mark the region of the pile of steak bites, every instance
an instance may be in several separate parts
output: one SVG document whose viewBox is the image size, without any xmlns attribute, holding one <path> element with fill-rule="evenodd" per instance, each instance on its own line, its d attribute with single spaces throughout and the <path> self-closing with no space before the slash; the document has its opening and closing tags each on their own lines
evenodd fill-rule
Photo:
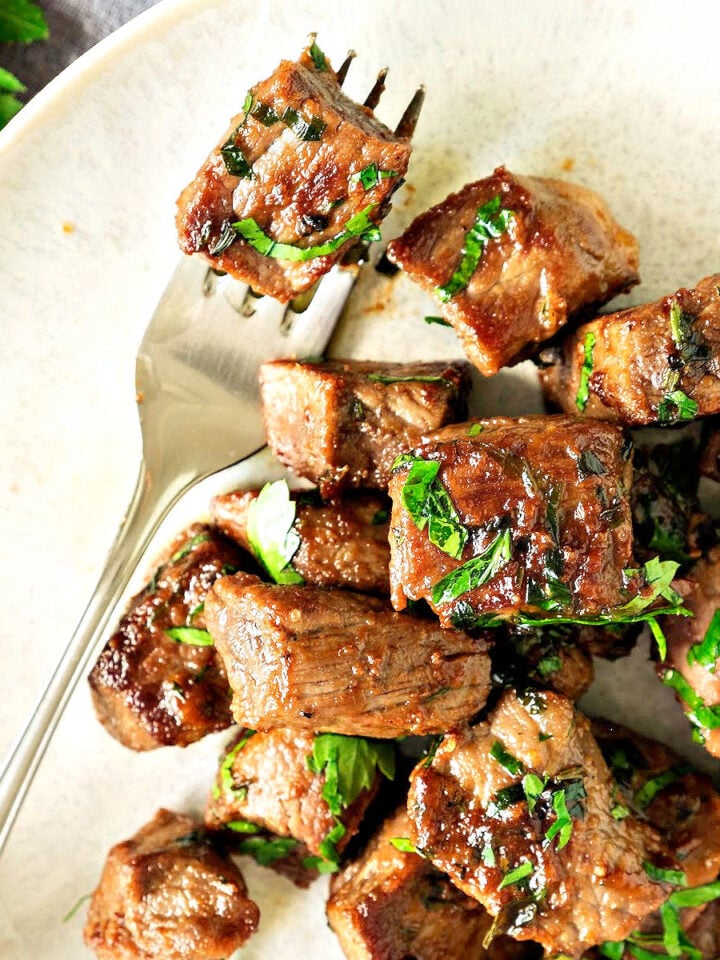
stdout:
<svg viewBox="0 0 720 960">
<path fill-rule="evenodd" d="M 97 716 L 113 736 L 134 751 L 189 743 L 235 724 L 200 821 L 163 810 L 131 839 L 112 848 L 91 905 L 84 937 L 100 958 L 221 958 L 248 940 L 260 918 L 232 856 L 251 856 L 303 887 L 330 873 L 328 922 L 351 960 L 474 960 L 550 956 L 714 959 L 720 947 L 720 799 L 709 780 L 663 746 L 616 725 L 589 719 L 574 705 L 593 680 L 593 658 L 626 656 L 644 626 L 651 632 L 658 682 L 674 689 L 698 741 L 720 757 L 720 547 L 697 498 L 698 477 L 720 478 L 712 422 L 668 430 L 720 412 L 720 273 L 642 307 L 598 315 L 599 308 L 638 281 L 638 245 L 593 191 L 564 181 L 516 175 L 501 167 L 422 214 L 388 248 L 388 257 L 433 295 L 470 361 L 275 360 L 259 371 L 268 446 L 308 486 L 279 481 L 215 498 L 209 523 L 197 523 L 175 541 L 108 641 L 89 678 Z M 180 199 L 178 221 L 183 246 L 267 293 L 286 300 L 324 274 L 367 225 L 375 229 L 408 165 L 410 145 L 341 93 L 337 76 L 315 42 L 297 63 L 286 63 L 250 92 L 242 112 Z M 527 357 L 536 361 L 550 412 L 545 415 L 467 419 L 471 364 L 487 377 Z"/>
</svg>

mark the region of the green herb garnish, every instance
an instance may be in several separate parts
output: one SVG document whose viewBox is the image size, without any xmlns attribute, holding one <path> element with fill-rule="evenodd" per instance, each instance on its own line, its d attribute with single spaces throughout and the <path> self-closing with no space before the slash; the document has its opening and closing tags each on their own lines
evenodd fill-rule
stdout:
<svg viewBox="0 0 720 960">
<path fill-rule="evenodd" d="M 320 71 L 329 71 L 329 66 L 325 55 L 316 42 L 316 35 L 311 33 L 311 43 L 308 52 L 316 69 Z"/>
<path fill-rule="evenodd" d="M 419 854 L 418 848 L 411 842 L 409 838 L 401 837 L 393 837 L 388 840 L 395 848 L 402 852 Z"/>
<path fill-rule="evenodd" d="M 635 793 L 633 799 L 634 804 L 640 809 L 644 811 L 658 794 L 667 787 L 678 781 L 684 775 L 689 772 L 690 767 L 686 765 L 675 766 L 648 780 Z"/>
<path fill-rule="evenodd" d="M 296 504 L 291 498 L 287 482 L 282 479 L 271 483 L 266 483 L 258 495 L 249 506 L 247 516 L 247 537 L 253 552 L 276 583 L 289 584 L 301 584 L 305 581 L 292 567 L 291 562 L 300 546 L 300 537 L 294 527 L 296 512 Z"/>
<path fill-rule="evenodd" d="M 522 783 L 516 783 L 498 790 L 489 802 L 486 809 L 486 813 L 488 817 L 495 818 L 501 812 L 513 805 L 523 800 L 525 795 Z"/>
<path fill-rule="evenodd" d="M 220 149 L 221 154 L 226 169 L 229 174 L 242 178 L 249 179 L 253 177 L 252 165 L 248 162 L 239 146 L 235 142 L 231 137 Z"/>
<path fill-rule="evenodd" d="M 66 923 L 74 918 L 84 903 L 92 899 L 93 893 L 81 895 L 75 903 L 62 918 L 62 923 Z"/>
<path fill-rule="evenodd" d="M 325 773 L 325 782 L 322 795 L 332 813 L 337 817 L 355 800 L 362 790 L 371 788 L 378 770 L 391 781 L 395 774 L 395 753 L 391 742 L 369 740 L 365 738 L 326 733 L 315 735 L 312 754 L 306 760 L 310 771 L 318 775 Z"/>
<path fill-rule="evenodd" d="M 201 532 L 194 536 L 172 555 L 171 560 L 172 564 L 178 562 L 190 554 L 197 545 L 210 540 L 210 534 L 207 532 Z"/>
<path fill-rule="evenodd" d="M 596 335 L 592 332 L 587 332 L 584 339 L 584 357 L 582 367 L 580 373 L 580 378 L 576 396 L 576 406 L 579 411 L 584 411 L 589 398 L 590 388 L 590 380 L 593 370 L 594 363 L 593 358 L 594 348 L 596 341 Z"/>
<path fill-rule="evenodd" d="M 677 389 L 670 392 L 664 396 L 658 407 L 658 420 L 660 424 L 669 425 L 681 421 L 688 421 L 694 419 L 698 412 L 698 405 L 696 401 L 686 395 L 682 390 Z"/>
<path fill-rule="evenodd" d="M 428 315 L 424 317 L 424 322 L 428 324 L 434 324 L 443 326 L 447 327 L 451 327 L 453 325 L 443 317 L 439 316 Z"/>
<path fill-rule="evenodd" d="M 603 475 L 607 472 L 606 469 L 595 453 L 589 450 L 585 450 L 580 455 L 577 466 L 579 479 L 584 480 L 591 476 L 598 476 Z"/>
<path fill-rule="evenodd" d="M 0 43 L 27 43 L 47 38 L 49 34 L 46 18 L 41 8 L 30 0 L 4 0 L 0 5 Z M 16 95 L 26 91 L 25 85 L 9 71 L 0 67 L 0 129 L 21 109 L 22 104 Z"/>
<path fill-rule="evenodd" d="M 178 643 L 194 646 L 213 646 L 213 640 L 210 634 L 207 630 L 191 627 L 176 627 L 166 629 L 164 632 L 168 637 Z"/>
<path fill-rule="evenodd" d="M 694 324 L 695 317 L 683 311 L 678 302 L 674 301 L 670 309 L 670 328 L 673 341 L 678 351 L 683 365 L 708 360 L 711 351 Z"/>
<path fill-rule="evenodd" d="M 442 302 L 447 302 L 461 291 L 467 287 L 479 263 L 486 245 L 490 240 L 499 238 L 507 229 L 510 222 L 514 215 L 512 211 L 501 209 L 501 196 L 499 194 L 477 209 L 474 222 L 465 236 L 459 265 L 447 283 L 435 288 L 435 293 Z"/>
<path fill-rule="evenodd" d="M 553 809 L 556 815 L 556 819 L 547 830 L 545 834 L 546 839 L 551 843 L 558 836 L 557 850 L 563 849 L 567 844 L 571 838 L 573 827 L 573 821 L 567 807 L 565 790 L 561 789 L 553 792 L 552 797 L 552 801 Z"/>
<path fill-rule="evenodd" d="M 213 786 L 212 794 L 215 799 L 219 799 L 223 793 L 228 797 L 241 801 L 245 799 L 247 792 L 247 785 L 235 786 L 232 768 L 236 757 L 256 731 L 248 729 L 237 743 L 225 756 L 221 764 L 219 776 L 220 782 Z"/>
<path fill-rule="evenodd" d="M 249 835 L 261 833 L 261 828 L 257 824 L 244 820 L 232 820 L 223 824 L 224 828 L 240 834 Z"/>
<path fill-rule="evenodd" d="M 301 141 L 320 141 L 328 124 L 316 115 L 309 121 L 300 115 L 298 111 L 288 105 L 280 116 L 271 105 L 260 102 L 256 102 L 251 109 L 251 115 L 267 128 L 278 122 L 283 122 Z"/>
<path fill-rule="evenodd" d="M 220 233 L 216 241 L 212 244 L 208 246 L 208 254 L 211 256 L 218 256 L 227 250 L 237 239 L 237 234 L 230 221 L 224 221 L 221 227 Z"/>
<path fill-rule="evenodd" d="M 410 467 L 403 485 L 401 495 L 402 501 L 416 527 L 420 530 L 427 528 L 429 541 L 454 559 L 459 559 L 467 542 L 468 532 L 461 522 L 458 514 L 447 490 L 438 476 L 440 465 L 439 461 L 430 461 L 407 454 L 399 457 L 393 465 L 393 469 L 410 463 Z"/>
<path fill-rule="evenodd" d="M 282 243 L 274 240 L 267 235 L 252 217 L 233 223 L 232 227 L 251 247 L 264 256 L 286 261 L 303 262 L 321 256 L 329 255 L 335 252 L 350 239 L 358 237 L 368 242 L 380 239 L 380 232 L 368 215 L 377 204 L 370 204 L 348 220 L 343 230 L 333 238 L 321 244 L 304 248 L 291 244 Z"/>
<path fill-rule="evenodd" d="M 317 870 L 322 874 L 334 873 L 339 869 L 340 855 L 336 845 L 345 835 L 347 831 L 343 823 L 336 817 L 334 826 L 319 845 L 320 856 L 312 856 L 303 858 L 303 866 Z"/>
<path fill-rule="evenodd" d="M 398 176 L 398 172 L 393 170 L 385 170 L 379 169 L 376 163 L 372 163 L 349 177 L 350 184 L 360 183 L 366 191 L 371 189 L 378 185 L 382 180 Z"/>
<path fill-rule="evenodd" d="M 658 867 L 647 860 L 643 864 L 643 868 L 647 876 L 654 882 L 671 884 L 677 886 L 687 886 L 687 879 L 686 875 L 683 871 Z"/>
<path fill-rule="evenodd" d="M 486 867 L 496 867 L 496 857 L 493 849 L 491 843 L 485 843 L 481 851 L 481 860 Z"/>
<path fill-rule="evenodd" d="M 711 673 L 715 673 L 717 662 L 720 657 L 720 609 L 715 611 L 702 641 L 689 648 L 687 655 L 687 662 L 690 666 L 697 664 L 704 667 Z"/>
<path fill-rule="evenodd" d="M 530 773 L 524 776 L 522 782 L 523 791 L 527 802 L 529 813 L 534 814 L 535 808 L 538 800 L 546 788 L 547 781 L 534 774 Z"/>
<path fill-rule="evenodd" d="M 297 840 L 287 837 L 275 837 L 271 838 L 255 837 L 249 837 L 239 843 L 236 848 L 239 853 L 251 856 L 259 865 L 268 866 L 280 859 L 286 858 L 298 844 Z"/>
<path fill-rule="evenodd" d="M 474 437 L 480 434 L 484 428 L 482 423 L 474 423 L 468 428 L 467 435 L 469 437 Z"/>
<path fill-rule="evenodd" d="M 496 740 L 493 744 L 490 753 L 492 758 L 497 762 L 509 773 L 514 776 L 525 772 L 524 764 L 506 751 L 501 743 Z"/>
<path fill-rule="evenodd" d="M 534 871 L 532 863 L 526 861 L 507 873 L 500 884 L 498 889 L 503 889 L 519 883 L 529 877 Z"/>
<path fill-rule="evenodd" d="M 367 374 L 369 380 L 381 383 L 385 385 L 408 382 L 431 383 L 438 383 L 448 387 L 452 387 L 455 385 L 451 381 L 444 377 L 431 375 L 425 376 L 420 375 L 414 376 L 387 376 L 375 373 Z"/>
<path fill-rule="evenodd" d="M 432 601 L 436 606 L 454 600 L 465 593 L 478 588 L 491 580 L 512 558 L 512 540 L 509 528 L 499 533 L 483 553 L 473 558 L 448 574 L 435 584 L 432 590 Z"/>
<path fill-rule="evenodd" d="M 720 727 L 720 706 L 708 706 L 703 699 L 680 673 L 673 669 L 667 669 L 664 674 L 663 683 L 667 686 L 673 688 L 686 705 L 686 713 L 691 722 L 698 727 L 712 730 Z"/>
</svg>

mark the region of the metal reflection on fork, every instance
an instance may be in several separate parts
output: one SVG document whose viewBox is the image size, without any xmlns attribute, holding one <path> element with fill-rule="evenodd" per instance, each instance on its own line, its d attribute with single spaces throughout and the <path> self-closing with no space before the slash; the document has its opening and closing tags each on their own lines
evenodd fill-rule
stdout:
<svg viewBox="0 0 720 960">
<path fill-rule="evenodd" d="M 356 242 L 314 289 L 309 302 L 286 306 L 269 297 L 256 297 L 250 288 L 215 272 L 199 259 L 185 257 L 174 272 L 145 331 L 136 360 L 136 392 L 142 436 L 143 456 L 135 491 L 93 595 L 75 631 L 22 732 L 9 751 L 0 770 L 0 854 L 6 842 L 49 741 L 75 687 L 99 652 L 99 645 L 132 576 L 159 527 L 176 503 L 198 482 L 252 455 L 264 446 L 257 374 L 261 362 L 278 357 L 323 355 L 368 249 Z M 410 140 L 417 123 L 425 94 L 422 86 L 413 96 L 396 128 L 396 135 Z M 382 70 L 364 103 L 373 110 L 381 97 L 387 70 Z M 355 54 L 351 51 L 337 73 L 342 84 Z"/>
</svg>

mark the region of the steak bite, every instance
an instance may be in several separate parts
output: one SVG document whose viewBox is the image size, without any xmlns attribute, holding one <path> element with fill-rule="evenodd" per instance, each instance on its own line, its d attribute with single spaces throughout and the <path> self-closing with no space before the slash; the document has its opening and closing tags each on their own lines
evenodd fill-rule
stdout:
<svg viewBox="0 0 720 960">
<path fill-rule="evenodd" d="M 167 745 L 185 746 L 232 723 L 229 687 L 223 666 L 206 632 L 203 605 L 209 589 L 218 578 L 251 561 L 246 554 L 217 531 L 206 525 L 194 525 L 181 535 L 169 551 L 169 559 L 157 569 L 150 583 L 132 600 L 117 629 L 101 653 L 88 678 L 97 717 L 112 736 L 127 747 L 140 751 Z"/>
<path fill-rule="evenodd" d="M 655 423 L 666 425 L 720 412 L 720 273 L 702 279 L 693 289 L 683 288 L 654 302 L 600 317 L 577 328 L 560 345 L 542 354 L 541 382 L 546 397 L 565 412 L 632 425 Z"/>
<path fill-rule="evenodd" d="M 592 730 L 617 786 L 615 793 L 617 816 L 624 816 L 627 809 L 646 819 L 662 836 L 666 844 L 680 863 L 689 888 L 710 884 L 720 875 L 720 799 L 709 777 L 694 770 L 664 745 L 640 736 L 625 728 L 603 721 L 593 721 Z"/>
<path fill-rule="evenodd" d="M 403 609 L 408 599 L 427 599 L 445 626 L 469 627 L 497 619 L 611 616 L 612 608 L 627 601 L 631 586 L 623 569 L 632 567 L 632 535 L 629 495 L 632 467 L 628 461 L 629 449 L 619 428 L 567 418 L 538 416 L 514 419 L 500 418 L 456 425 L 433 433 L 395 466 L 389 490 L 393 503 L 391 522 L 391 599 L 396 609 Z"/>
<path fill-rule="evenodd" d="M 530 692 L 519 695 L 506 691 L 488 722 L 444 738 L 430 763 L 422 761 L 412 774 L 407 808 L 414 826 L 410 839 L 467 894 L 476 898 L 497 918 L 498 930 L 521 940 L 536 940 L 549 952 L 578 957 L 588 947 L 609 940 L 621 940 L 668 897 L 668 886 L 651 880 L 644 865 L 671 862 L 657 832 L 631 815 L 621 820 L 613 818 L 613 781 L 585 718 L 558 694 Z"/>
<path fill-rule="evenodd" d="M 454 327 L 470 360 L 487 377 L 531 354 L 538 344 L 549 339 L 579 310 L 604 303 L 638 282 L 638 248 L 634 237 L 616 223 L 603 200 L 596 193 L 578 185 L 554 179 L 516 176 L 500 166 L 491 176 L 468 185 L 416 218 L 402 236 L 390 242 L 388 257 L 441 302 L 441 313 Z"/>
<path fill-rule="evenodd" d="M 326 771 L 316 772 L 312 763 L 315 735 L 309 731 L 276 729 L 263 733 L 244 730 L 233 740 L 223 760 L 205 810 L 205 823 L 212 829 L 228 826 L 236 831 L 243 853 L 242 839 L 264 831 L 279 837 L 289 837 L 306 846 L 310 854 L 323 857 L 322 844 L 340 822 L 344 831 L 333 845 L 339 853 L 356 833 L 367 808 L 377 791 L 381 772 L 376 769 L 369 787 L 361 790 L 353 801 L 338 812 L 333 811 L 324 795 L 327 783 Z M 392 754 L 392 745 L 383 745 L 384 749 Z"/>
<path fill-rule="evenodd" d="M 324 56 L 320 67 L 306 50 L 297 62 L 283 61 L 271 76 L 250 89 L 242 109 L 191 182 L 179 196 L 176 222 L 181 249 L 188 254 L 199 253 L 216 269 L 222 270 L 250 285 L 256 291 L 284 302 L 306 289 L 331 268 L 353 241 L 376 228 L 390 208 L 389 198 L 405 177 L 411 151 L 409 139 L 396 135 L 377 119 L 369 108 L 356 104 L 342 93 L 337 77 Z"/>
<path fill-rule="evenodd" d="M 399 454 L 413 447 L 425 433 L 464 418 L 467 411 L 466 400 L 470 385 L 469 366 L 463 362 L 439 362 L 406 364 L 348 360 L 338 360 L 316 363 L 281 360 L 263 364 L 259 373 L 267 442 L 280 461 L 298 474 L 317 484 L 323 497 L 332 497 L 342 488 L 363 486 L 383 489 L 387 487 L 393 462 Z"/>
<path fill-rule="evenodd" d="M 232 712 L 237 722 L 253 729 L 266 730 L 277 727 L 389 739 L 411 734 L 434 734 L 450 729 L 477 713 L 484 705 L 490 686 L 490 669 L 486 643 L 455 630 L 442 630 L 434 622 L 396 613 L 379 599 L 344 591 L 305 586 L 255 584 L 248 586 L 242 578 L 227 577 L 218 582 L 206 601 L 206 620 L 225 665 L 233 692 Z"/>
<path fill-rule="evenodd" d="M 720 757 L 720 675 L 717 671 L 720 663 L 720 547 L 714 547 L 707 556 L 693 565 L 679 588 L 683 595 L 685 607 L 691 611 L 692 617 L 663 617 L 662 627 L 667 639 L 667 660 L 658 667 L 659 674 L 666 685 L 674 689 L 683 708 L 693 727 L 694 737 L 702 742 L 713 756 Z"/>
<path fill-rule="evenodd" d="M 85 943 L 102 960 L 221 960 L 243 945 L 256 930 L 259 919 L 259 909 L 248 896 L 242 875 L 229 858 L 219 853 L 211 844 L 200 824 L 191 818 L 160 809 L 153 820 L 130 839 L 115 846 L 110 851 L 98 886 L 93 895 L 84 932 Z"/>
<path fill-rule="evenodd" d="M 492 927 L 492 919 L 477 901 L 466 896 L 426 859 L 414 853 L 397 849 L 392 843 L 393 839 L 409 837 L 410 824 L 405 809 L 398 811 L 385 822 L 360 856 L 332 877 L 327 908 L 328 923 L 336 934 L 348 960 L 464 960 L 539 960 L 543 953 L 536 944 L 519 943 L 503 936 L 495 937 L 486 950 L 482 943 Z"/>
<path fill-rule="evenodd" d="M 289 529 L 296 535 L 295 550 L 291 558 L 291 568 L 307 583 L 325 587 L 340 587 L 387 596 L 389 592 L 389 501 L 380 493 L 359 491 L 323 504 L 312 491 L 297 491 L 289 495 L 295 517 Z M 234 492 L 214 498 L 212 506 L 213 520 L 224 533 L 263 560 L 263 539 L 253 547 L 248 534 L 248 519 L 262 506 L 258 504 L 259 490 Z M 261 535 L 269 526 L 257 524 Z"/>
</svg>

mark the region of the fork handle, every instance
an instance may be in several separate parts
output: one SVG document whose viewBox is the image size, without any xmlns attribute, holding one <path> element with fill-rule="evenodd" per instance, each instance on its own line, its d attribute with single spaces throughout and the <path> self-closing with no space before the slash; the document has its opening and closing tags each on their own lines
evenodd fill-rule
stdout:
<svg viewBox="0 0 720 960">
<path fill-rule="evenodd" d="M 89 663 L 98 653 L 99 642 L 112 615 L 153 535 L 174 504 L 193 483 L 195 478 L 180 478 L 170 487 L 155 485 L 143 462 L 132 498 L 93 595 L 72 637 L 49 679 L 23 731 L 10 748 L 0 770 L 0 854 L 4 848 L 37 769 L 55 729 L 80 678 L 86 673 Z"/>
</svg>

